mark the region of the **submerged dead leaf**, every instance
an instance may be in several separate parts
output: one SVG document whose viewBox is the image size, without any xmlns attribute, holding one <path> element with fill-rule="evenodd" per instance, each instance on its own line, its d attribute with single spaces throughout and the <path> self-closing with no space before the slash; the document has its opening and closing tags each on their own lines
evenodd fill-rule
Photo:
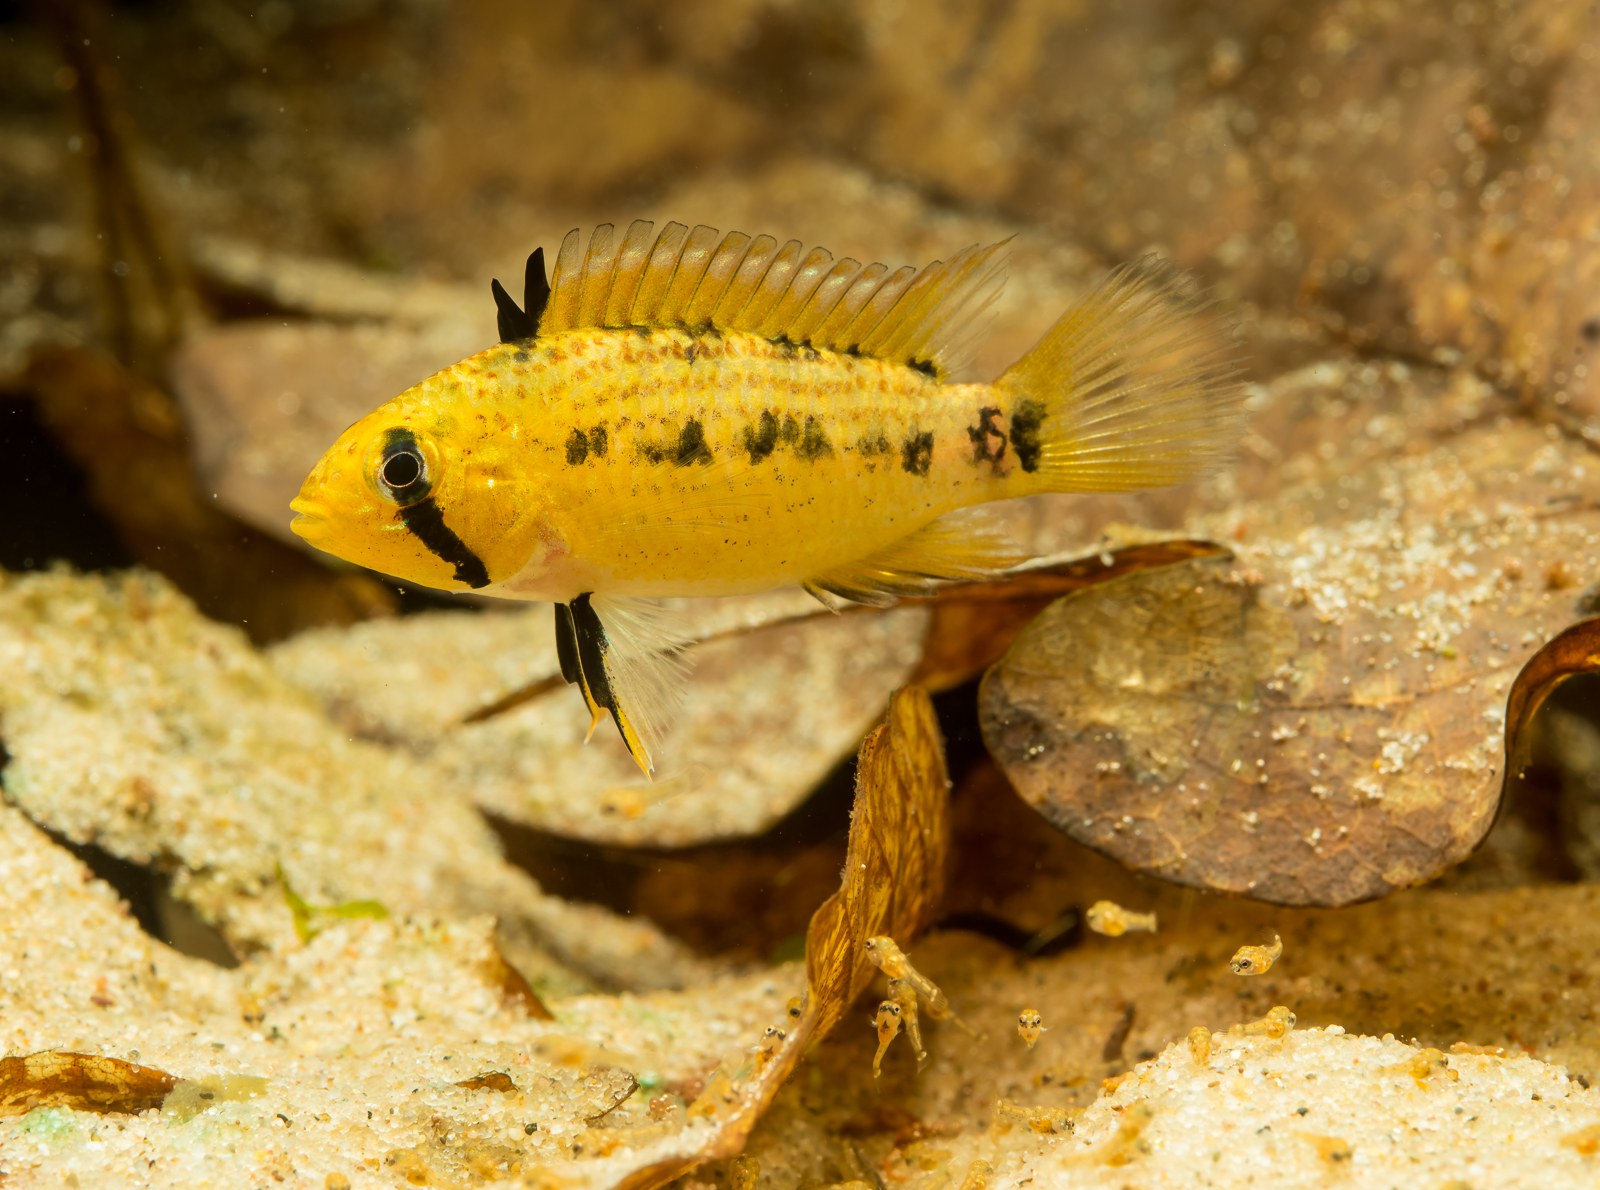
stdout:
<svg viewBox="0 0 1600 1190">
<path fill-rule="evenodd" d="M 1524 421 L 1508 420 L 1464 432 L 1442 446 L 1281 494 L 1269 505 L 1246 506 L 1217 526 L 1222 537 L 1250 527 L 1233 560 L 1214 557 L 1135 574 L 1067 596 L 1032 622 L 985 680 L 980 703 L 985 739 L 1021 794 L 1070 835 L 1146 873 L 1286 904 L 1341 905 L 1425 881 L 1469 855 L 1493 822 L 1502 792 L 1506 696 L 1531 649 L 1573 620 L 1577 593 L 1551 588 L 1542 575 L 1557 560 L 1588 574 L 1600 569 L 1600 465 L 1584 447 Z M 1577 644 L 1556 668 L 1584 664 Z"/>
<path fill-rule="evenodd" d="M 469 1090 L 491 1090 L 499 1093 L 514 1094 L 518 1089 L 515 1083 L 505 1071 L 489 1071 L 458 1082 L 454 1085 Z"/>
<path fill-rule="evenodd" d="M 1593 617 L 1571 626 L 1544 645 L 1525 665 L 1513 686 L 1506 703 L 1508 776 L 1520 776 L 1535 740 L 1532 724 L 1541 707 L 1561 683 L 1577 675 L 1600 673 L 1600 617 Z"/>
<path fill-rule="evenodd" d="M 945 690 L 972 679 L 1000 658 L 1030 620 L 1057 598 L 1134 572 L 1226 552 L 1211 541 L 1164 540 L 1130 545 L 1090 556 L 1030 565 L 1002 582 L 964 585 L 945 589 L 934 600 L 923 656 L 911 680 L 934 691 Z"/>
<path fill-rule="evenodd" d="M 46 1051 L 25 1056 L 0 1058 L 0 1116 L 22 1115 L 40 1107 L 57 1107 L 107 1114 L 137 1114 L 159 1106 L 181 1080 L 164 1071 L 110 1057 L 66 1051 Z"/>
<path fill-rule="evenodd" d="M 893 695 L 886 722 L 869 734 L 860 751 L 856 795 L 841 888 L 814 913 L 806 938 L 807 994 L 790 1026 L 773 1034 L 773 1043 L 748 1079 L 714 1078 L 688 1111 L 711 1118 L 716 1125 L 697 1151 L 654 1162 L 620 1183 L 629 1190 L 660 1186 L 705 1162 L 739 1154 L 749 1133 L 806 1048 L 834 1028 L 876 973 L 863 945 L 868 937 L 884 934 L 908 941 L 929 922 L 942 896 L 949 845 L 948 781 L 942 740 L 931 701 L 924 690 L 910 686 Z"/>
<path fill-rule="evenodd" d="M 830 1031 L 877 972 L 864 947 L 867 938 L 885 934 L 906 944 L 927 925 L 942 898 L 949 844 L 948 786 L 943 743 L 930 699 L 920 688 L 910 687 L 894 696 L 887 722 L 865 740 L 859 758 L 858 786 L 841 889 L 818 909 L 808 929 L 806 951 L 808 990 L 806 1017 L 818 1034 Z"/>
</svg>

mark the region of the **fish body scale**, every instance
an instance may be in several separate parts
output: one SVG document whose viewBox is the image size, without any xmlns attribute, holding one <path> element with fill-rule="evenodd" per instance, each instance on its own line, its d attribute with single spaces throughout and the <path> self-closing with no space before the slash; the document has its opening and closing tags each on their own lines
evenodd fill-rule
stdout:
<svg viewBox="0 0 1600 1190">
<path fill-rule="evenodd" d="M 1008 414 L 987 385 L 941 385 L 912 368 L 736 334 L 694 335 L 681 331 L 579 330 L 529 345 L 498 345 L 437 378 L 443 399 L 493 407 L 516 429 L 512 463 L 536 478 L 544 518 L 560 543 L 555 558 L 505 579 L 496 592 L 526 598 L 567 599 L 585 590 L 626 595 L 711 595 L 763 590 L 808 577 L 871 554 L 956 508 L 1015 494 L 1001 441 Z M 442 511 L 469 538 L 480 533 L 468 507 Z"/>
</svg>

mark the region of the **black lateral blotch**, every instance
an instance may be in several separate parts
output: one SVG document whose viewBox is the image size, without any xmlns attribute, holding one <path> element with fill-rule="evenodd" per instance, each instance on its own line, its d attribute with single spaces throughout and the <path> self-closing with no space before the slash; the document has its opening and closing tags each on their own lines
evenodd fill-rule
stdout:
<svg viewBox="0 0 1600 1190">
<path fill-rule="evenodd" d="M 973 447 L 972 461 L 976 464 L 987 461 L 991 464 L 996 474 L 1000 474 L 1007 443 L 1007 434 L 1001 423 L 1002 410 L 996 406 L 983 406 L 977 412 L 977 422 L 966 429 Z"/>
<path fill-rule="evenodd" d="M 1022 400 L 1011 414 L 1009 437 L 1019 464 L 1023 471 L 1031 473 L 1038 469 L 1043 446 L 1040 430 L 1047 413 L 1045 405 L 1037 400 Z"/>
<path fill-rule="evenodd" d="M 930 473 L 934 438 L 932 431 L 924 431 L 911 433 L 904 441 L 902 449 L 902 469 L 909 473 L 924 478 Z"/>
<path fill-rule="evenodd" d="M 678 466 L 687 466 L 695 463 L 709 464 L 713 457 L 705 438 L 702 424 L 699 420 L 691 418 L 683 426 L 672 461 Z"/>
<path fill-rule="evenodd" d="M 834 451 L 821 425 L 813 415 L 806 415 L 803 432 L 795 451 L 802 458 L 811 461 L 831 455 Z"/>
<path fill-rule="evenodd" d="M 748 452 L 751 464 L 758 464 L 771 455 L 775 449 L 778 441 L 778 422 L 774 413 L 769 410 L 763 410 L 757 426 L 745 426 L 742 432 L 744 449 Z"/>
</svg>

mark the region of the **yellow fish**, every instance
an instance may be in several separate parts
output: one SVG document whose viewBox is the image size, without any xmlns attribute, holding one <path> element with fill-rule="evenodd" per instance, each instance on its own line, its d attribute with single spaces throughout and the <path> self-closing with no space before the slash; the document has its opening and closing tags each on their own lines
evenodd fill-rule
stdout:
<svg viewBox="0 0 1600 1190">
<path fill-rule="evenodd" d="M 1020 561 L 973 507 L 1039 492 L 1118 491 L 1189 481 L 1227 455 L 1237 439 L 1240 404 L 1229 333 L 1172 268 L 1148 260 L 1115 271 L 994 383 L 954 383 L 948 378 L 965 340 L 1002 282 L 1004 244 L 971 247 L 920 271 L 841 259 L 798 242 L 637 220 L 618 238 L 610 225 L 565 237 L 548 281 L 542 248 L 529 258 L 521 308 L 494 282 L 501 343 L 427 378 L 350 427 L 318 462 L 293 503 L 293 530 L 318 549 L 424 586 L 554 603 L 562 674 L 581 688 L 595 727 L 607 710 L 645 774 L 684 675 L 671 616 L 657 598 L 735 594 L 799 583 L 831 608 L 846 600 L 877 604 L 997 573 Z"/>
</svg>

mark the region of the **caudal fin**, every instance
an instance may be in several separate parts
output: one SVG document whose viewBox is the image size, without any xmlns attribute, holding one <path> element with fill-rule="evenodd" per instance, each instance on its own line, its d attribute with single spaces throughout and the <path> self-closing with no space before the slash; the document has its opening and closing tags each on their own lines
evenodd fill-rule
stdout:
<svg viewBox="0 0 1600 1190">
<path fill-rule="evenodd" d="M 1012 443 L 1018 461 L 1040 491 L 1119 491 L 1167 485 L 1199 478 L 1230 457 L 1239 441 L 1242 410 L 1235 335 L 1210 302 L 1196 295 L 1188 278 L 1169 263 L 1149 257 L 1116 270 L 1077 306 L 1064 315 L 1034 347 L 995 382 L 1011 408 Z"/>
</svg>

